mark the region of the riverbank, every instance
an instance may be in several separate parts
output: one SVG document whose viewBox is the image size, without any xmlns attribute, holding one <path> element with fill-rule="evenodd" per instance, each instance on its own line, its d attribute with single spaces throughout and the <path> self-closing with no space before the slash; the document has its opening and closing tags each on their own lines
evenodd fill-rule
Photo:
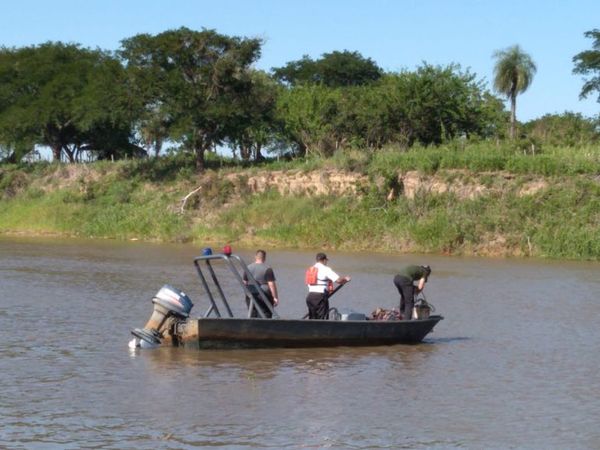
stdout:
<svg viewBox="0 0 600 450">
<path fill-rule="evenodd" d="M 52 235 L 209 244 L 236 243 L 245 246 L 363 250 L 386 252 L 422 252 L 457 255 L 524 256 L 593 260 L 600 259 L 600 172 L 597 150 L 582 154 L 549 154 L 534 156 L 508 153 L 469 154 L 469 150 L 420 149 L 420 152 L 386 152 L 374 157 L 355 151 L 333 160 L 278 163 L 243 169 L 220 161 L 202 175 L 196 175 L 183 157 L 112 163 L 4 166 L 0 170 L 0 232 L 5 234 Z"/>
</svg>

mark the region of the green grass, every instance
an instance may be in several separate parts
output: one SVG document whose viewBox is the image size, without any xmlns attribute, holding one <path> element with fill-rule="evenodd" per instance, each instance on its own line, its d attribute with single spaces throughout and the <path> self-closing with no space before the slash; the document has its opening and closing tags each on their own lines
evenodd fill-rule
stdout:
<svg viewBox="0 0 600 450">
<path fill-rule="evenodd" d="M 105 183 L 101 188 L 94 186 L 83 192 L 66 189 L 59 190 L 29 198 L 23 196 L 3 201 L 0 213 L 0 232 L 56 233 L 89 237 L 107 237 L 121 239 L 137 238 L 151 240 L 185 240 L 190 238 L 186 218 L 167 210 L 174 200 L 160 191 L 148 191 L 137 189 L 136 185 L 126 181 Z"/>
<path fill-rule="evenodd" d="M 531 196 L 520 197 L 514 192 L 486 196 L 471 200 L 459 200 L 453 194 L 431 195 L 421 194 L 411 200 L 402 198 L 390 204 L 373 198 L 356 199 L 328 197 L 309 198 L 303 197 L 281 197 L 275 194 L 253 197 L 251 201 L 224 212 L 193 233 L 199 242 L 216 235 L 221 241 L 269 244 L 273 246 L 325 248 L 384 251 L 411 251 L 453 254 L 470 254 L 491 251 L 504 255 L 541 256 L 555 258 L 599 260 L 600 255 L 600 188 L 596 182 L 577 182 L 554 186 L 544 192 Z M 497 240 L 500 248 L 490 247 L 490 243 Z M 272 220 L 272 211 L 277 211 L 277 220 Z"/>
<path fill-rule="evenodd" d="M 516 145 L 476 142 L 464 144 L 454 142 L 441 147 L 416 147 L 409 150 L 391 147 L 376 151 L 358 150 L 339 151 L 333 157 L 264 162 L 244 171 L 237 181 L 226 179 L 225 174 L 243 170 L 231 161 L 219 162 L 210 155 L 209 167 L 223 167 L 200 175 L 196 174 L 190 155 L 134 161 L 100 162 L 88 165 L 42 164 L 0 166 L 0 232 L 51 233 L 89 237 L 218 243 L 239 241 L 246 245 L 263 244 L 275 247 L 302 247 L 399 252 L 413 251 L 453 254 L 529 255 L 556 258 L 600 260 L 600 147 L 544 148 L 534 155 L 526 153 Z M 373 179 L 383 177 L 388 183 L 381 187 L 371 185 L 363 196 L 283 196 L 274 191 L 250 196 L 244 181 L 256 171 L 336 169 L 367 174 Z M 400 198 L 387 202 L 385 196 L 401 172 L 416 170 L 426 177 L 433 174 L 445 182 L 473 182 L 492 188 L 487 195 L 472 199 L 461 199 L 450 193 L 436 195 L 418 192 L 414 199 Z M 520 196 L 517 191 L 527 181 L 544 179 L 548 187 L 532 195 Z M 201 195 L 191 200 L 183 215 L 179 210 L 182 198 L 201 183 L 204 187 Z"/>
<path fill-rule="evenodd" d="M 506 144 L 497 146 L 492 143 L 474 143 L 461 147 L 457 145 L 449 145 L 437 147 L 413 147 L 409 151 L 391 147 L 375 153 L 368 167 L 371 173 L 385 173 L 391 170 L 416 170 L 426 173 L 434 173 L 442 169 L 465 169 L 475 172 L 498 171 L 506 171 L 516 174 L 533 174 L 545 176 L 557 175 L 600 174 L 600 146 L 596 146 L 572 148 L 545 148 L 542 153 L 535 154 L 525 153 L 522 149 Z"/>
</svg>

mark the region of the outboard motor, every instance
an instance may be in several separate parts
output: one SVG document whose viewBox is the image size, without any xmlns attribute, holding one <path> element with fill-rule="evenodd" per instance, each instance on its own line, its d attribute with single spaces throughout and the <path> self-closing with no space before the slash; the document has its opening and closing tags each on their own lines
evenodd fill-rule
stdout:
<svg viewBox="0 0 600 450">
<path fill-rule="evenodd" d="M 160 344 L 166 327 L 167 319 L 172 318 L 176 320 L 183 320 L 187 319 L 192 308 L 193 304 L 189 297 L 182 291 L 176 289 L 169 285 L 164 285 L 158 292 L 152 300 L 154 307 L 153 313 L 143 329 L 137 328 L 131 332 L 135 337 L 134 341 L 130 342 L 130 347 L 153 347 Z"/>
</svg>

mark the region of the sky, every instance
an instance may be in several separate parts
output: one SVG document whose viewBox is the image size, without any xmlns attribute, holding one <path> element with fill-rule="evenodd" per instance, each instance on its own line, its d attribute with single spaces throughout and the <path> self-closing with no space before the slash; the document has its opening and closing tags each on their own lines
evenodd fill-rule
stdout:
<svg viewBox="0 0 600 450">
<path fill-rule="evenodd" d="M 0 46 L 15 47 L 35 45 L 50 41 L 80 44 L 84 47 L 117 50 L 122 40 L 141 33 L 156 34 L 184 26 L 193 30 L 212 29 L 224 35 L 263 39 L 262 54 L 255 67 L 267 71 L 308 55 L 315 60 L 332 51 L 357 51 L 386 71 L 414 70 L 424 63 L 443 66 L 458 63 L 463 71 L 470 70 L 492 90 L 495 51 L 518 45 L 531 56 L 537 67 L 537 72 L 529 89 L 517 98 L 517 119 L 524 122 L 549 114 L 560 114 L 568 110 L 592 118 L 600 113 L 596 95 L 580 101 L 579 96 L 584 80 L 582 76 L 573 74 L 573 55 L 592 48 L 593 40 L 584 37 L 585 32 L 600 27 L 600 0 L 266 0 L 23 0 L 13 1 L 3 0 L 0 18 Z"/>
</svg>

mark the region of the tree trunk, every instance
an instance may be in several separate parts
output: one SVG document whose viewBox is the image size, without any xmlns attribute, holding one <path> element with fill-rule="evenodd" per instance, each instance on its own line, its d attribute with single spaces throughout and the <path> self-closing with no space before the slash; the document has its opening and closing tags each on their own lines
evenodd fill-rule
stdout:
<svg viewBox="0 0 600 450">
<path fill-rule="evenodd" d="M 203 173 L 205 170 L 205 148 L 203 147 L 196 147 L 194 151 L 195 151 L 196 161 L 196 169 L 198 173 Z"/>
<path fill-rule="evenodd" d="M 244 161 L 249 161 L 251 156 L 252 151 L 249 145 L 248 145 L 243 144 L 239 146 L 240 152 L 240 158 Z"/>
<path fill-rule="evenodd" d="M 17 159 L 17 152 L 14 151 L 10 153 L 8 157 L 5 158 L 3 162 L 9 163 L 11 164 L 15 164 L 18 162 Z"/>
<path fill-rule="evenodd" d="M 65 153 L 67 156 L 68 160 L 70 163 L 74 163 L 75 161 L 74 154 L 74 150 L 69 149 L 68 146 L 65 146 L 64 149 Z"/>
<path fill-rule="evenodd" d="M 192 139 L 190 143 L 193 150 L 195 154 L 196 159 L 195 163 L 197 172 L 202 174 L 205 170 L 205 154 L 206 150 L 210 150 L 211 143 L 207 141 L 202 133 L 197 129 L 195 129 L 192 134 Z"/>
<path fill-rule="evenodd" d="M 308 155 L 309 151 L 307 145 L 303 142 L 299 142 L 298 145 L 298 156 L 304 156 Z"/>
<path fill-rule="evenodd" d="M 58 145 L 55 145 L 50 148 L 52 149 L 53 161 L 58 162 L 60 162 L 61 158 L 62 150 L 62 146 Z"/>
<path fill-rule="evenodd" d="M 510 98 L 511 102 L 511 116 L 510 135 L 510 139 L 514 139 L 515 135 L 516 121 L 516 93 L 513 93 Z"/>
<path fill-rule="evenodd" d="M 261 153 L 261 148 L 262 148 L 260 144 L 256 144 L 254 158 L 256 162 L 264 160 L 264 158 L 262 154 Z"/>
</svg>

